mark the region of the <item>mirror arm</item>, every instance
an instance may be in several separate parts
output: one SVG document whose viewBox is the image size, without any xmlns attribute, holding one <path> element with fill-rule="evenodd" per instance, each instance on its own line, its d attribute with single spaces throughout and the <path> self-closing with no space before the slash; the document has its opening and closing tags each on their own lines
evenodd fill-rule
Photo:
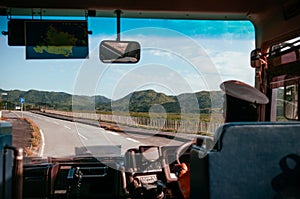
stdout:
<svg viewBox="0 0 300 199">
<path fill-rule="evenodd" d="M 121 27 L 120 22 L 121 14 L 121 10 L 116 10 L 115 12 L 117 16 L 117 39 L 115 40 L 120 41 L 121 41 L 120 34 L 121 31 L 120 28 L 121 30 L 120 25 Z"/>
</svg>

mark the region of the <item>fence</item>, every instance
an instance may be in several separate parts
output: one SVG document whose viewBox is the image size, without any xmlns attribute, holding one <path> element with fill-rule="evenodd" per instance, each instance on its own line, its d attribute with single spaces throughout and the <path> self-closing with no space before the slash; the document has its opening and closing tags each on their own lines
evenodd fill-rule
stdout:
<svg viewBox="0 0 300 199">
<path fill-rule="evenodd" d="M 74 112 L 70 112 L 54 110 L 43 110 L 48 113 L 61 115 L 71 117 L 87 119 L 96 120 L 106 122 L 110 122 L 128 126 L 144 128 L 148 128 L 157 130 L 166 131 L 185 133 L 214 133 L 216 129 L 222 125 L 222 123 L 212 122 L 207 122 L 196 120 L 181 120 L 165 119 L 155 118 L 137 117 L 118 115 L 100 114 L 92 113 Z"/>
</svg>

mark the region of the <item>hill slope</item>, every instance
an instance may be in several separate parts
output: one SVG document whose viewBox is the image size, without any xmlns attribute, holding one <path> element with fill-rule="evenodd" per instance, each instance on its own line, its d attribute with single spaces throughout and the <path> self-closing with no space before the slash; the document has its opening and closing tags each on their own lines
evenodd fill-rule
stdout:
<svg viewBox="0 0 300 199">
<path fill-rule="evenodd" d="M 7 91 L 0 89 L 0 93 L 7 93 L 7 95 L 2 95 L 2 101 L 1 99 L 2 107 L 4 102 L 8 101 L 8 107 L 13 110 L 15 106 L 20 104 L 20 98 L 25 98 L 25 102 L 28 107 L 35 108 L 44 107 L 62 110 L 95 110 L 103 112 L 111 111 L 132 112 L 148 112 L 155 105 L 161 105 L 167 113 L 200 113 L 198 112 L 207 113 L 213 109 L 222 107 L 222 91 L 203 91 L 195 93 L 186 93 L 175 96 L 169 96 L 163 93 L 159 93 L 153 90 L 136 91 L 118 100 L 113 101 L 103 96 L 98 95 L 96 96 L 83 96 L 75 95 L 73 96 L 67 93 L 61 92 L 53 92 L 33 90 L 25 91 L 15 90 Z"/>
</svg>

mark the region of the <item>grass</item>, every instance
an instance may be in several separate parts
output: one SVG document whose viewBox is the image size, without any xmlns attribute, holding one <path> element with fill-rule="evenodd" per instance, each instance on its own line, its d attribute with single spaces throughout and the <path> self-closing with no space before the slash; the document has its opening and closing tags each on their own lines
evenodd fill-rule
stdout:
<svg viewBox="0 0 300 199">
<path fill-rule="evenodd" d="M 29 124 L 32 131 L 31 136 L 32 136 L 31 141 L 31 145 L 30 147 L 26 147 L 25 146 L 24 151 L 26 155 L 27 156 L 36 156 L 39 150 L 41 143 L 41 136 L 39 127 L 31 120 L 27 118 L 20 118 L 18 119 L 23 120 Z M 3 116 L 0 120 L 6 120 L 8 119 L 4 117 Z"/>
<path fill-rule="evenodd" d="M 39 127 L 31 120 L 27 118 L 21 118 L 23 119 L 28 123 L 29 123 L 32 130 L 31 147 L 29 147 L 25 148 L 25 152 L 27 156 L 36 156 L 40 148 L 41 144 L 41 136 Z"/>
</svg>

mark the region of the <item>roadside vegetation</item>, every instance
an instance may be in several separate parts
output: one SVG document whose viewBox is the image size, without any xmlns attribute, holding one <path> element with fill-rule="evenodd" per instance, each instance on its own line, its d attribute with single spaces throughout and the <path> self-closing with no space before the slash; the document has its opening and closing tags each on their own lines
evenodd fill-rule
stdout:
<svg viewBox="0 0 300 199">
<path fill-rule="evenodd" d="M 0 120 L 8 122 L 12 124 L 12 142 L 13 146 L 20 148 L 23 148 L 24 152 L 24 156 L 38 156 L 39 151 L 42 143 L 42 140 L 40 130 L 36 123 L 35 123 L 31 120 L 27 118 L 11 117 L 4 117 L 2 113 L 0 119 Z"/>
<path fill-rule="evenodd" d="M 42 139 L 41 140 L 41 135 L 39 127 L 31 120 L 27 118 L 20 118 L 30 124 L 30 127 L 32 130 L 31 146 L 25 148 L 24 150 L 26 154 L 26 156 L 37 156 L 41 145 Z"/>
</svg>

